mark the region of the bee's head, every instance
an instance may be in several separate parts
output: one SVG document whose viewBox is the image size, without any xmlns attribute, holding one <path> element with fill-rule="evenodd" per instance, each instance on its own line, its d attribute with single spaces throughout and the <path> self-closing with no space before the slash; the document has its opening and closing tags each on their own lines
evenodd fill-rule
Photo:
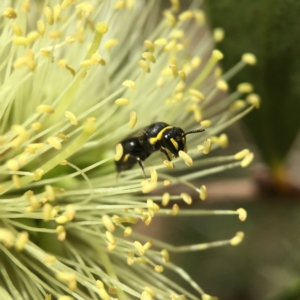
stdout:
<svg viewBox="0 0 300 300">
<path fill-rule="evenodd" d="M 185 151 L 186 153 L 186 135 L 193 133 L 202 132 L 204 131 L 204 129 L 194 130 L 185 133 L 181 128 L 177 127 L 172 127 L 164 132 L 162 140 L 162 142 L 165 148 L 169 151 L 176 157 L 178 156 L 179 151 Z"/>
</svg>

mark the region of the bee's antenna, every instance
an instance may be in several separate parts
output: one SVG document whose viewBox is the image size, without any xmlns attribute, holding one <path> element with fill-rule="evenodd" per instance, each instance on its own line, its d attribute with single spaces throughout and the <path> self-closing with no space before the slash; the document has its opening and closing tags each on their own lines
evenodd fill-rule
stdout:
<svg viewBox="0 0 300 300">
<path fill-rule="evenodd" d="M 189 132 L 185 132 L 184 136 L 186 136 L 186 135 L 200 132 L 204 132 L 206 130 L 204 128 L 200 128 L 202 129 L 187 131 Z"/>
</svg>

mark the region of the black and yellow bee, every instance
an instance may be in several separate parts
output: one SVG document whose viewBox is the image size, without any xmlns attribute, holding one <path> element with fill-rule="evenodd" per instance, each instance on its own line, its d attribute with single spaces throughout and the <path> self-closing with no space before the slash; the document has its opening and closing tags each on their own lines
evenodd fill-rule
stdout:
<svg viewBox="0 0 300 300">
<path fill-rule="evenodd" d="M 135 163 L 139 164 L 145 176 L 143 161 L 144 161 L 154 152 L 158 150 L 165 154 L 168 160 L 171 161 L 169 153 L 178 158 L 179 151 L 186 151 L 186 135 L 194 133 L 203 132 L 205 129 L 201 129 L 184 132 L 181 128 L 172 126 L 163 122 L 156 122 L 128 136 L 120 142 L 123 148 L 123 153 L 121 158 L 115 162 L 117 171 L 119 173 L 125 170 L 131 169 Z"/>
</svg>

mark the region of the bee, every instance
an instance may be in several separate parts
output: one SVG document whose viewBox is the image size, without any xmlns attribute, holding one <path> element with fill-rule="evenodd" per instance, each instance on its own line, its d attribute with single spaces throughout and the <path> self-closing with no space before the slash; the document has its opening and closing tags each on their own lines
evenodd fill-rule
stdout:
<svg viewBox="0 0 300 300">
<path fill-rule="evenodd" d="M 164 154 L 169 161 L 171 161 L 170 154 L 177 158 L 180 151 L 186 151 L 186 137 L 187 135 L 204 131 L 204 129 L 199 129 L 185 132 L 179 127 L 175 127 L 163 122 L 156 122 L 130 135 L 121 141 L 120 143 L 123 149 L 123 153 L 120 159 L 115 160 L 116 168 L 118 173 L 132 168 L 137 162 L 142 170 L 145 178 L 146 176 L 143 161 L 145 161 L 153 152 L 160 151 Z"/>
</svg>

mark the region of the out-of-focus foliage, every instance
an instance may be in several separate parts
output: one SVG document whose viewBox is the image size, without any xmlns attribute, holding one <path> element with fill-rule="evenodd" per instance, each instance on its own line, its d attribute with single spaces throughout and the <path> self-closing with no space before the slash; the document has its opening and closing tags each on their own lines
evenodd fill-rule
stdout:
<svg viewBox="0 0 300 300">
<path fill-rule="evenodd" d="M 225 0 L 219 1 L 207 0 L 206 5 L 212 27 L 222 27 L 227 34 L 225 39 L 218 47 L 224 52 L 226 59 L 223 66 L 226 69 L 240 58 L 241 54 L 248 51 L 254 53 L 258 59 L 257 65 L 242 72 L 239 78 L 254 83 L 256 91 L 262 98 L 261 109 L 246 117 L 245 122 L 265 161 L 276 174 L 277 167 L 282 167 L 285 158 L 299 131 L 300 123 L 300 7 L 300 0 L 244 0 L 240 1 L 232 0 Z M 233 88 L 238 84 L 233 79 L 230 83 Z"/>
</svg>

